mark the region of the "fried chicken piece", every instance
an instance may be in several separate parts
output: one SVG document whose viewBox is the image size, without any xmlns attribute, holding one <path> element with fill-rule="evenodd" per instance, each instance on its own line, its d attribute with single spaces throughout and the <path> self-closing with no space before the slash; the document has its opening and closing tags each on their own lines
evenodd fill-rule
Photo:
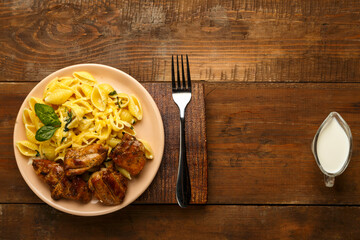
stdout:
<svg viewBox="0 0 360 240">
<path fill-rule="evenodd" d="M 98 166 L 105 160 L 107 156 L 108 148 L 103 146 L 100 144 L 93 144 L 88 146 L 80 148 L 71 148 L 67 151 L 64 162 L 65 166 L 65 171 L 67 176 L 81 175 L 82 174 L 93 167 Z"/>
<path fill-rule="evenodd" d="M 61 164 L 45 159 L 34 159 L 32 164 L 36 174 L 50 186 L 51 197 L 56 200 L 63 198 L 82 201 L 82 202 L 86 203 L 90 201 L 92 197 L 92 194 L 85 181 L 82 180 L 79 176 L 75 176 L 71 178 L 67 178 L 63 167 Z"/>
<path fill-rule="evenodd" d="M 88 182 L 89 188 L 93 191 L 95 195 L 103 204 L 108 205 L 117 205 L 122 203 L 126 193 L 128 180 L 123 176 L 119 173 L 115 171 L 112 167 L 108 168 L 102 168 L 100 171 L 93 173 Z"/>
<path fill-rule="evenodd" d="M 58 184 L 59 182 L 64 176 L 65 175 L 63 166 L 58 163 L 45 159 L 33 159 L 32 165 L 37 175 L 50 186 L 54 186 Z"/>
<path fill-rule="evenodd" d="M 52 198 L 56 200 L 59 199 L 63 198 L 82 201 L 82 202 L 86 203 L 90 201 L 92 197 L 92 193 L 88 187 L 87 183 L 80 177 L 79 176 L 75 176 L 71 178 L 67 178 L 65 175 L 60 182 L 54 187 L 52 188 L 51 193 Z"/>
<path fill-rule="evenodd" d="M 118 166 L 125 169 L 133 176 L 138 175 L 143 168 L 146 162 L 145 152 L 145 148 L 143 144 L 134 137 L 129 134 L 125 133 L 123 136 L 121 143 L 117 144 L 112 150 L 109 156 L 115 163 Z"/>
</svg>

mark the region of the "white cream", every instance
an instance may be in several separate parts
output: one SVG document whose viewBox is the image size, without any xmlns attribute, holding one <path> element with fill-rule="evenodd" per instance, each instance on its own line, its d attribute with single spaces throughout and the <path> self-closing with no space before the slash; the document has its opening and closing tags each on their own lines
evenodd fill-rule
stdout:
<svg viewBox="0 0 360 240">
<path fill-rule="evenodd" d="M 331 173 L 335 173 L 339 172 L 346 162 L 349 154 L 350 148 L 350 144 L 349 139 L 345 131 L 336 119 L 332 118 L 322 129 L 318 137 L 317 144 L 317 153 L 319 161 L 322 167 L 326 172 Z"/>
</svg>

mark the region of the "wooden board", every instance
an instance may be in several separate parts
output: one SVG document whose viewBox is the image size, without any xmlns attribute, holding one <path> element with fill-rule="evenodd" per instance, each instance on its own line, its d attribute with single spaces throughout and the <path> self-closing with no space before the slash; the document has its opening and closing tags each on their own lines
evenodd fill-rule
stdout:
<svg viewBox="0 0 360 240">
<path fill-rule="evenodd" d="M 180 128 L 179 112 L 178 108 L 172 99 L 171 90 L 171 84 L 165 83 L 144 83 L 143 85 L 153 97 L 161 113 L 163 120 L 165 132 L 165 147 L 163 160 L 158 173 L 152 184 L 150 186 L 138 200 L 138 202 L 167 203 L 176 203 L 176 182 L 178 165 Z M 192 98 L 186 110 L 186 115 L 185 120 L 187 157 L 191 182 L 191 188 L 192 194 L 191 203 L 200 204 L 205 204 L 207 201 L 207 156 L 206 141 L 205 118 L 204 93 L 203 85 L 195 82 L 192 87 Z"/>
<path fill-rule="evenodd" d="M 0 231 L 2 239 L 49 239 L 53 240 L 62 239 L 122 239 L 216 239 L 224 240 L 229 239 L 327 239 L 331 240 L 344 239 L 357 239 L 360 233 L 358 225 L 360 218 L 360 207 L 298 206 L 244 206 L 240 205 L 226 206 L 192 206 L 186 209 L 182 209 L 177 206 L 144 205 L 130 206 L 117 212 L 108 215 L 96 217 L 82 217 L 72 216 L 58 211 L 44 204 L 0 204 Z"/>
<path fill-rule="evenodd" d="M 162 163 L 157 175 L 150 186 L 138 200 L 137 203 L 176 203 L 175 193 L 178 163 L 179 141 L 179 111 L 172 99 L 171 92 L 171 84 L 163 83 L 144 83 L 143 85 L 153 97 L 158 106 L 162 116 L 165 130 L 165 148 Z M 0 160 L 0 192 L 5 193 L 0 195 L 0 202 L 27 202 L 29 198 L 33 201 L 38 202 L 42 202 L 30 193 L 17 168 L 12 148 L 12 131 L 17 112 L 22 102 L 34 84 L 13 84 L 0 84 L 0 120 L 2 124 L 0 124 L 0 149 L 1 153 Z M 192 190 L 192 196 L 191 203 L 198 204 L 203 204 L 207 202 L 207 160 L 205 126 L 205 114 L 203 84 L 193 83 L 193 90 L 192 99 L 186 111 L 186 132 L 187 154 Z"/>
<path fill-rule="evenodd" d="M 112 1 L 86 0 L 77 1 L 57 0 L 20 0 L 16 1 L 0 1 L 0 69 L 1 81 L 36 81 L 59 69 L 69 65 L 87 62 L 107 64 L 127 72 L 140 81 L 170 81 L 170 58 L 172 54 L 190 54 L 193 80 L 252 82 L 360 82 L 360 67 L 359 22 L 360 2 L 356 0 L 235 0 L 229 1 L 210 0 L 162 1 L 158 0 Z"/>
</svg>

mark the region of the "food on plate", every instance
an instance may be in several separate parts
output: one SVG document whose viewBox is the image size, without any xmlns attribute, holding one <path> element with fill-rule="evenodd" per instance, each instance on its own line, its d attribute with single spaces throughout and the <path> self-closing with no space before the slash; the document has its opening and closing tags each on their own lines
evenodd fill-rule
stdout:
<svg viewBox="0 0 360 240">
<path fill-rule="evenodd" d="M 35 171 L 50 187 L 51 195 L 53 199 L 67 198 L 89 203 L 93 193 L 103 204 L 108 205 L 120 204 L 124 200 L 128 179 L 139 174 L 144 167 L 147 159 L 153 159 L 153 152 L 149 143 L 136 137 L 135 124 L 143 119 L 143 110 L 139 99 L 133 95 L 117 91 L 110 85 L 106 83 L 100 83 L 88 72 L 80 71 L 75 73 L 70 77 L 57 77 L 48 83 L 41 98 L 33 97 L 29 98 L 29 107 L 25 109 L 22 116 L 27 140 L 18 141 L 16 145 L 21 154 L 30 157 Z"/>
<path fill-rule="evenodd" d="M 128 180 L 123 175 L 116 171 L 112 165 L 107 168 L 103 168 L 99 171 L 92 174 L 88 182 L 90 190 L 94 192 L 95 196 L 105 205 L 116 205 L 122 203 L 127 189 Z"/>
<path fill-rule="evenodd" d="M 86 182 L 77 176 L 70 178 L 66 177 L 64 169 L 62 165 L 53 161 L 45 159 L 33 159 L 33 167 L 37 175 L 50 186 L 51 196 L 53 199 L 57 200 L 62 198 L 76 200 L 86 203 L 90 201 L 92 197 L 92 194 Z"/>
<path fill-rule="evenodd" d="M 144 145 L 134 137 L 129 134 L 124 134 L 122 141 L 113 148 L 109 156 L 114 162 L 119 167 L 124 169 L 129 172 L 133 176 L 138 175 L 143 168 L 146 162 L 145 149 Z"/>
<path fill-rule="evenodd" d="M 27 140 L 17 142 L 17 147 L 22 154 L 29 157 L 39 155 L 51 160 L 64 160 L 67 149 L 71 147 L 81 147 L 96 143 L 104 145 L 109 151 L 119 143 L 124 132 L 136 136 L 135 126 L 137 122 L 142 120 L 143 116 L 143 110 L 140 102 L 136 96 L 126 93 L 118 92 L 110 85 L 106 83 L 98 83 L 90 73 L 81 71 L 79 72 L 74 72 L 72 77 L 57 77 L 48 84 L 45 89 L 42 98 L 35 97 L 31 97 L 29 101 L 29 108 L 25 108 L 23 115 L 23 119 Z"/>
<path fill-rule="evenodd" d="M 72 148 L 68 149 L 67 153 L 66 153 L 64 162 L 66 175 L 68 176 L 79 175 L 94 167 L 98 166 L 106 159 L 107 155 L 108 148 L 104 147 L 100 144 L 93 144 L 88 146 L 80 148 Z"/>
</svg>

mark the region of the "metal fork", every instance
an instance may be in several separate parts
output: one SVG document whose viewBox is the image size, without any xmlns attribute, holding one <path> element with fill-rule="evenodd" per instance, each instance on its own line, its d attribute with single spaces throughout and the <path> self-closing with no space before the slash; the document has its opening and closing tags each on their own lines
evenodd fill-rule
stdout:
<svg viewBox="0 0 360 240">
<path fill-rule="evenodd" d="M 191 81 L 189 63 L 188 57 L 186 54 L 187 70 L 187 81 L 186 81 L 184 69 L 183 57 L 181 54 L 182 76 L 182 85 L 180 79 L 179 58 L 180 57 L 176 56 L 177 72 L 177 84 L 175 77 L 174 56 L 172 56 L 172 96 L 174 101 L 177 105 L 179 109 L 180 113 L 180 140 L 179 163 L 177 180 L 176 189 L 176 198 L 179 206 L 183 208 L 187 207 L 190 201 L 191 197 L 191 189 L 189 173 L 187 162 L 186 152 L 185 137 L 185 110 L 187 106 L 191 99 Z"/>
</svg>

